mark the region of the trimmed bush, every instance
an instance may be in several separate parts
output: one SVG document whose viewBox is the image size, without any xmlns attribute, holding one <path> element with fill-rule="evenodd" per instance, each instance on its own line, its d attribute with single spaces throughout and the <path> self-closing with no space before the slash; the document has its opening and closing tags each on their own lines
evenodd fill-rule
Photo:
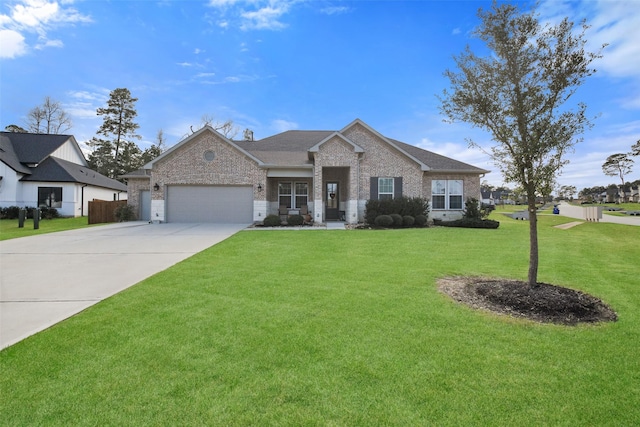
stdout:
<svg viewBox="0 0 640 427">
<path fill-rule="evenodd" d="M 426 199 L 418 197 L 411 198 L 407 197 L 401 197 L 394 199 L 376 200 L 372 199 L 368 200 L 365 206 L 365 222 L 368 224 L 375 224 L 375 219 L 381 215 L 386 215 L 397 214 L 401 216 L 409 215 L 415 217 L 419 215 L 429 216 L 428 215 L 430 208 L 428 201 Z"/>
<path fill-rule="evenodd" d="M 394 222 L 392 217 L 388 215 L 378 215 L 380 216 L 376 217 L 374 221 L 375 225 L 382 227 L 391 227 Z"/>
<path fill-rule="evenodd" d="M 282 225 L 282 222 L 279 215 L 271 214 L 273 215 L 268 215 L 263 221 L 263 225 L 267 227 L 278 227 Z"/>
<path fill-rule="evenodd" d="M 52 219 L 57 218 L 59 217 L 59 213 L 57 209 L 56 208 L 46 207 L 41 207 L 40 210 L 42 219 Z"/>
<path fill-rule="evenodd" d="M 303 224 L 304 220 L 303 216 L 299 215 L 293 215 L 289 216 L 287 221 L 288 225 L 293 226 L 299 226 Z"/>
<path fill-rule="evenodd" d="M 137 219 L 135 211 L 133 207 L 127 204 L 116 207 L 114 211 L 114 215 L 115 219 L 119 222 L 125 222 Z"/>
<path fill-rule="evenodd" d="M 423 227 L 423 226 L 427 225 L 428 221 L 428 220 L 427 216 L 423 215 L 419 215 L 415 217 L 415 226 Z"/>
<path fill-rule="evenodd" d="M 414 217 L 409 215 L 406 215 L 402 217 L 403 226 L 407 227 L 411 227 L 413 226 L 415 222 L 415 218 Z"/>
<path fill-rule="evenodd" d="M 485 219 L 474 219 L 462 218 L 462 219 L 451 221 L 437 221 L 437 225 L 448 227 L 476 228 L 487 229 L 497 229 L 500 223 L 498 221 Z"/>
<path fill-rule="evenodd" d="M 399 214 L 394 213 L 389 215 L 392 218 L 394 227 L 401 227 L 403 224 L 403 217 Z"/>
</svg>

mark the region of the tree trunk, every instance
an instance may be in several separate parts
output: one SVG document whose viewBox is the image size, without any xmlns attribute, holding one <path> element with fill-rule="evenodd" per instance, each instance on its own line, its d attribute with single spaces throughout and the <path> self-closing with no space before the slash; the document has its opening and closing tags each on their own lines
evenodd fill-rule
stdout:
<svg viewBox="0 0 640 427">
<path fill-rule="evenodd" d="M 529 286 L 533 287 L 537 287 L 537 277 L 539 257 L 538 254 L 538 244 L 537 221 L 537 211 L 536 206 L 535 193 L 531 194 L 531 191 L 528 197 L 529 225 L 530 239 L 530 254 L 529 259 L 528 282 Z"/>
</svg>

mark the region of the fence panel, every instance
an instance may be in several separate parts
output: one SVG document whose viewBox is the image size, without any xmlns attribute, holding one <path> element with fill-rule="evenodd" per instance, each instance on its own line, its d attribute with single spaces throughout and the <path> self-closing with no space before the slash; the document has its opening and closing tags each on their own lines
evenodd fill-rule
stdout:
<svg viewBox="0 0 640 427">
<path fill-rule="evenodd" d="M 114 213 L 115 209 L 119 207 L 127 204 L 127 200 L 113 201 L 92 200 L 88 202 L 88 224 L 107 223 L 117 222 Z"/>
</svg>

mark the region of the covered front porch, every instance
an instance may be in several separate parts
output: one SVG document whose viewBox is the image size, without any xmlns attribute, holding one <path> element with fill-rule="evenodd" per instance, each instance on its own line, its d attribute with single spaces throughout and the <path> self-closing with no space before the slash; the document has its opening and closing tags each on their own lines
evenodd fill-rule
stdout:
<svg viewBox="0 0 640 427">
<path fill-rule="evenodd" d="M 358 210 L 357 191 L 353 191 L 353 180 L 351 167 L 324 167 L 319 170 L 310 169 L 290 170 L 270 170 L 267 176 L 266 190 L 267 210 L 267 215 L 299 215 L 308 216 L 316 223 L 324 223 L 334 221 L 343 221 L 349 223 L 358 223 Z"/>
</svg>

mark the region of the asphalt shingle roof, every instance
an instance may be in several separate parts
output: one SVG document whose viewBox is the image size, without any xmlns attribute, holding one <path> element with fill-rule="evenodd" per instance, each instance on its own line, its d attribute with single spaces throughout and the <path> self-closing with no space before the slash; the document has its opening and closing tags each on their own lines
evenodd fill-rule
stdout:
<svg viewBox="0 0 640 427">
<path fill-rule="evenodd" d="M 39 181 L 62 182 L 74 182 L 123 191 L 127 191 L 127 186 L 120 182 L 100 174 L 84 166 L 64 160 L 53 157 L 47 157 L 37 168 L 33 169 L 33 173 L 22 178 L 22 181 Z"/>
<path fill-rule="evenodd" d="M 1 135 L 10 139 L 16 155 L 22 164 L 36 164 L 41 162 L 73 136 L 67 135 L 35 134 L 29 133 L 22 133 L 0 132 Z"/>
<path fill-rule="evenodd" d="M 256 141 L 233 141 L 236 145 L 255 156 L 266 164 L 284 166 L 299 166 L 312 164 L 308 157 L 308 151 L 315 145 L 337 131 L 318 130 L 314 131 L 291 130 Z M 485 173 L 489 171 L 453 159 L 391 138 L 386 138 L 391 142 L 404 151 L 429 167 L 432 171 L 451 171 L 479 173 Z"/>
</svg>

